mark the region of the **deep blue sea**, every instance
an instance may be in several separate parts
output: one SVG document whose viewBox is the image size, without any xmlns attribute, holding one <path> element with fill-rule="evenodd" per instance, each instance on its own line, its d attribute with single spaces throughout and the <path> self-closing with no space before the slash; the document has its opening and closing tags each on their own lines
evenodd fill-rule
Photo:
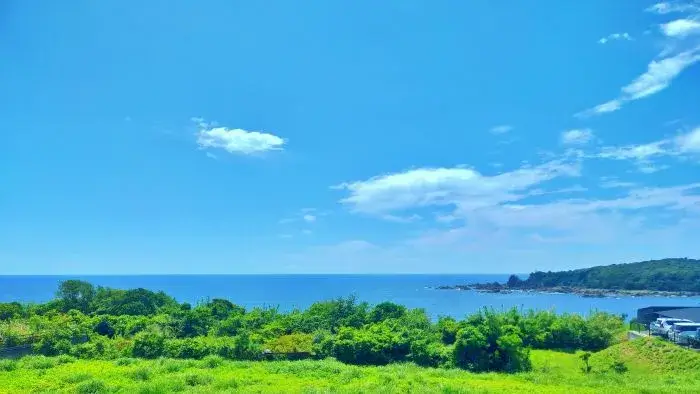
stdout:
<svg viewBox="0 0 700 394">
<path fill-rule="evenodd" d="M 558 312 L 573 312 L 585 314 L 593 310 L 598 310 L 634 316 L 637 308 L 654 305 L 700 306 L 700 297 L 652 297 L 586 298 L 569 294 L 542 294 L 528 293 L 496 294 L 467 291 L 430 289 L 436 286 L 498 281 L 505 281 L 508 275 L 464 275 L 170 275 L 122 276 L 0 276 L 0 301 L 41 302 L 52 299 L 59 281 L 67 279 L 82 279 L 98 285 L 124 289 L 141 287 L 152 290 L 162 290 L 182 302 L 196 303 L 209 298 L 225 298 L 245 307 L 264 306 L 275 306 L 285 311 L 297 308 L 305 308 L 315 301 L 331 299 L 343 296 L 354 295 L 360 300 L 374 304 L 384 301 L 391 301 L 414 308 L 424 308 L 431 317 L 447 315 L 459 318 L 482 307 L 538 309 L 554 309 Z"/>
</svg>

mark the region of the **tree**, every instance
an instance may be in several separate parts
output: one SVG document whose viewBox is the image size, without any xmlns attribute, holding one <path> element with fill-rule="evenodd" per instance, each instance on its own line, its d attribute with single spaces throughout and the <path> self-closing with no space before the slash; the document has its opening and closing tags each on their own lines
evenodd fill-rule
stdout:
<svg viewBox="0 0 700 394">
<path fill-rule="evenodd" d="M 473 326 L 468 326 L 458 331 L 454 349 L 454 357 L 456 366 L 478 372 L 489 370 L 489 344 L 485 335 L 480 330 Z"/>
<path fill-rule="evenodd" d="M 75 309 L 87 314 L 90 310 L 90 306 L 95 296 L 95 290 L 92 284 L 79 280 L 67 280 L 60 282 L 56 296 L 61 300 L 64 311 Z"/>
<path fill-rule="evenodd" d="M 392 318 L 396 319 L 400 318 L 406 314 L 406 306 L 400 305 L 390 302 L 383 302 L 376 305 L 371 311 L 369 317 L 372 322 L 380 322 Z"/>
</svg>

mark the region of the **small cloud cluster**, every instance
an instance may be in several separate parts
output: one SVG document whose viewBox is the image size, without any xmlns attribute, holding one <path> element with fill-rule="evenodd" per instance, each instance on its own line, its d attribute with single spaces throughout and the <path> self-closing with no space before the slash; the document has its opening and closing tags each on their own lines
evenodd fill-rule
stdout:
<svg viewBox="0 0 700 394">
<path fill-rule="evenodd" d="M 626 32 L 622 33 L 614 33 L 602 38 L 598 40 L 598 43 L 603 44 L 605 44 L 610 41 L 622 40 L 631 41 L 632 37 Z"/>
<path fill-rule="evenodd" d="M 286 225 L 293 223 L 301 223 L 305 226 L 311 226 L 318 221 L 320 216 L 324 216 L 328 214 L 327 212 L 322 212 L 314 208 L 303 208 L 289 217 L 281 219 L 278 222 L 279 224 Z M 307 228 L 302 228 L 299 233 L 303 235 L 310 235 L 313 233 L 311 229 Z M 286 232 L 282 238 L 292 238 L 293 235 Z"/>
<path fill-rule="evenodd" d="M 560 139 L 562 144 L 567 145 L 584 145 L 591 141 L 595 137 L 591 129 L 574 129 L 563 132 Z"/>
<path fill-rule="evenodd" d="M 231 129 L 224 127 L 217 127 L 211 124 L 205 122 L 200 118 L 191 118 L 198 124 L 198 130 L 196 134 L 199 147 L 203 149 L 214 148 L 222 149 L 230 153 L 235 154 L 253 155 L 275 150 L 282 150 L 285 143 L 284 139 L 276 135 L 268 133 L 256 131 L 248 131 L 241 129 Z"/>
</svg>

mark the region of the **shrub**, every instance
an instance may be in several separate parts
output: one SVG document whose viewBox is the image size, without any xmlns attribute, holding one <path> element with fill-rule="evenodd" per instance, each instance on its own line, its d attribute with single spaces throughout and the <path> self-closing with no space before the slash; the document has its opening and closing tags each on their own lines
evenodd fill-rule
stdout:
<svg viewBox="0 0 700 394">
<path fill-rule="evenodd" d="M 115 360 L 115 365 L 120 366 L 126 366 L 131 365 L 137 362 L 137 359 L 133 358 L 126 357 L 122 357 Z"/>
<path fill-rule="evenodd" d="M 140 367 L 136 369 L 130 374 L 130 375 L 133 380 L 142 381 L 146 381 L 150 379 L 152 374 L 150 369 L 145 367 Z"/>
<path fill-rule="evenodd" d="M 453 359 L 452 348 L 441 343 L 435 342 L 425 339 L 411 342 L 411 352 L 409 356 L 412 361 L 419 365 L 429 367 L 448 367 L 454 364 Z"/>
<path fill-rule="evenodd" d="M 221 356 L 215 355 L 210 355 L 205 357 L 202 361 L 202 365 L 207 368 L 215 368 L 223 364 L 224 360 Z"/>
<path fill-rule="evenodd" d="M 92 375 L 89 374 L 84 372 L 77 372 L 69 375 L 64 379 L 66 383 L 73 384 L 79 383 L 88 380 L 92 379 Z"/>
<path fill-rule="evenodd" d="M 106 384 L 100 380 L 92 379 L 80 383 L 77 385 L 76 390 L 78 394 L 99 394 L 108 392 Z"/>
<path fill-rule="evenodd" d="M 28 369 L 35 369 L 40 370 L 53 368 L 56 364 L 55 359 L 47 357 L 42 355 L 40 356 L 30 356 L 26 357 L 21 360 L 21 367 Z"/>
<path fill-rule="evenodd" d="M 111 338 L 115 336 L 115 330 L 109 320 L 103 319 L 94 327 L 94 330 L 97 334 Z"/>
<path fill-rule="evenodd" d="M 165 352 L 165 335 L 161 332 L 154 330 L 139 332 L 134 338 L 133 349 L 133 355 L 136 357 L 140 357 L 150 359 L 154 359 L 163 356 Z"/>
<path fill-rule="evenodd" d="M 61 355 L 55 358 L 57 364 L 59 365 L 72 363 L 76 361 L 76 358 L 72 356 L 68 355 Z"/>
<path fill-rule="evenodd" d="M 15 370 L 17 367 L 17 362 L 14 360 L 4 359 L 0 359 L 0 371 L 5 371 L 7 372 Z"/>
<path fill-rule="evenodd" d="M 610 369 L 613 371 L 617 373 L 624 373 L 628 371 L 628 369 L 626 365 L 623 361 L 619 360 L 614 360 L 610 367 Z"/>
<path fill-rule="evenodd" d="M 185 384 L 188 386 L 194 386 L 209 385 L 213 380 L 213 376 L 209 375 L 190 373 L 190 374 L 185 375 Z"/>
</svg>

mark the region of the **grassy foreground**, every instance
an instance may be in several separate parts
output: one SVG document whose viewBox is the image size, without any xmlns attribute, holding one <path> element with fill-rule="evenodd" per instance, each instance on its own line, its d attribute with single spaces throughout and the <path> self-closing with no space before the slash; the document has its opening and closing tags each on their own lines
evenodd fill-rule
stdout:
<svg viewBox="0 0 700 394">
<path fill-rule="evenodd" d="M 48 358 L 41 356 L 26 357 L 17 361 L 0 360 L 0 393 L 50 392 L 85 393 L 117 392 L 122 393 L 158 393 L 181 392 L 211 393 L 228 392 L 306 392 L 361 392 L 402 393 L 409 392 L 430 393 L 513 392 L 534 393 L 685 393 L 700 392 L 700 354 L 656 340 L 639 340 L 619 344 L 591 356 L 592 372 L 587 374 L 581 371 L 582 362 L 578 354 L 539 350 L 532 352 L 533 372 L 514 374 L 487 373 L 476 374 L 459 370 L 431 369 L 408 364 L 397 364 L 380 367 L 364 367 L 348 365 L 333 360 L 254 362 L 229 361 L 216 357 L 209 357 L 203 360 L 181 360 L 167 359 L 153 360 L 119 359 L 114 361 L 94 360 L 76 360 L 67 356 Z M 615 372 L 611 366 L 620 361 L 625 364 L 626 372 Z"/>
</svg>

